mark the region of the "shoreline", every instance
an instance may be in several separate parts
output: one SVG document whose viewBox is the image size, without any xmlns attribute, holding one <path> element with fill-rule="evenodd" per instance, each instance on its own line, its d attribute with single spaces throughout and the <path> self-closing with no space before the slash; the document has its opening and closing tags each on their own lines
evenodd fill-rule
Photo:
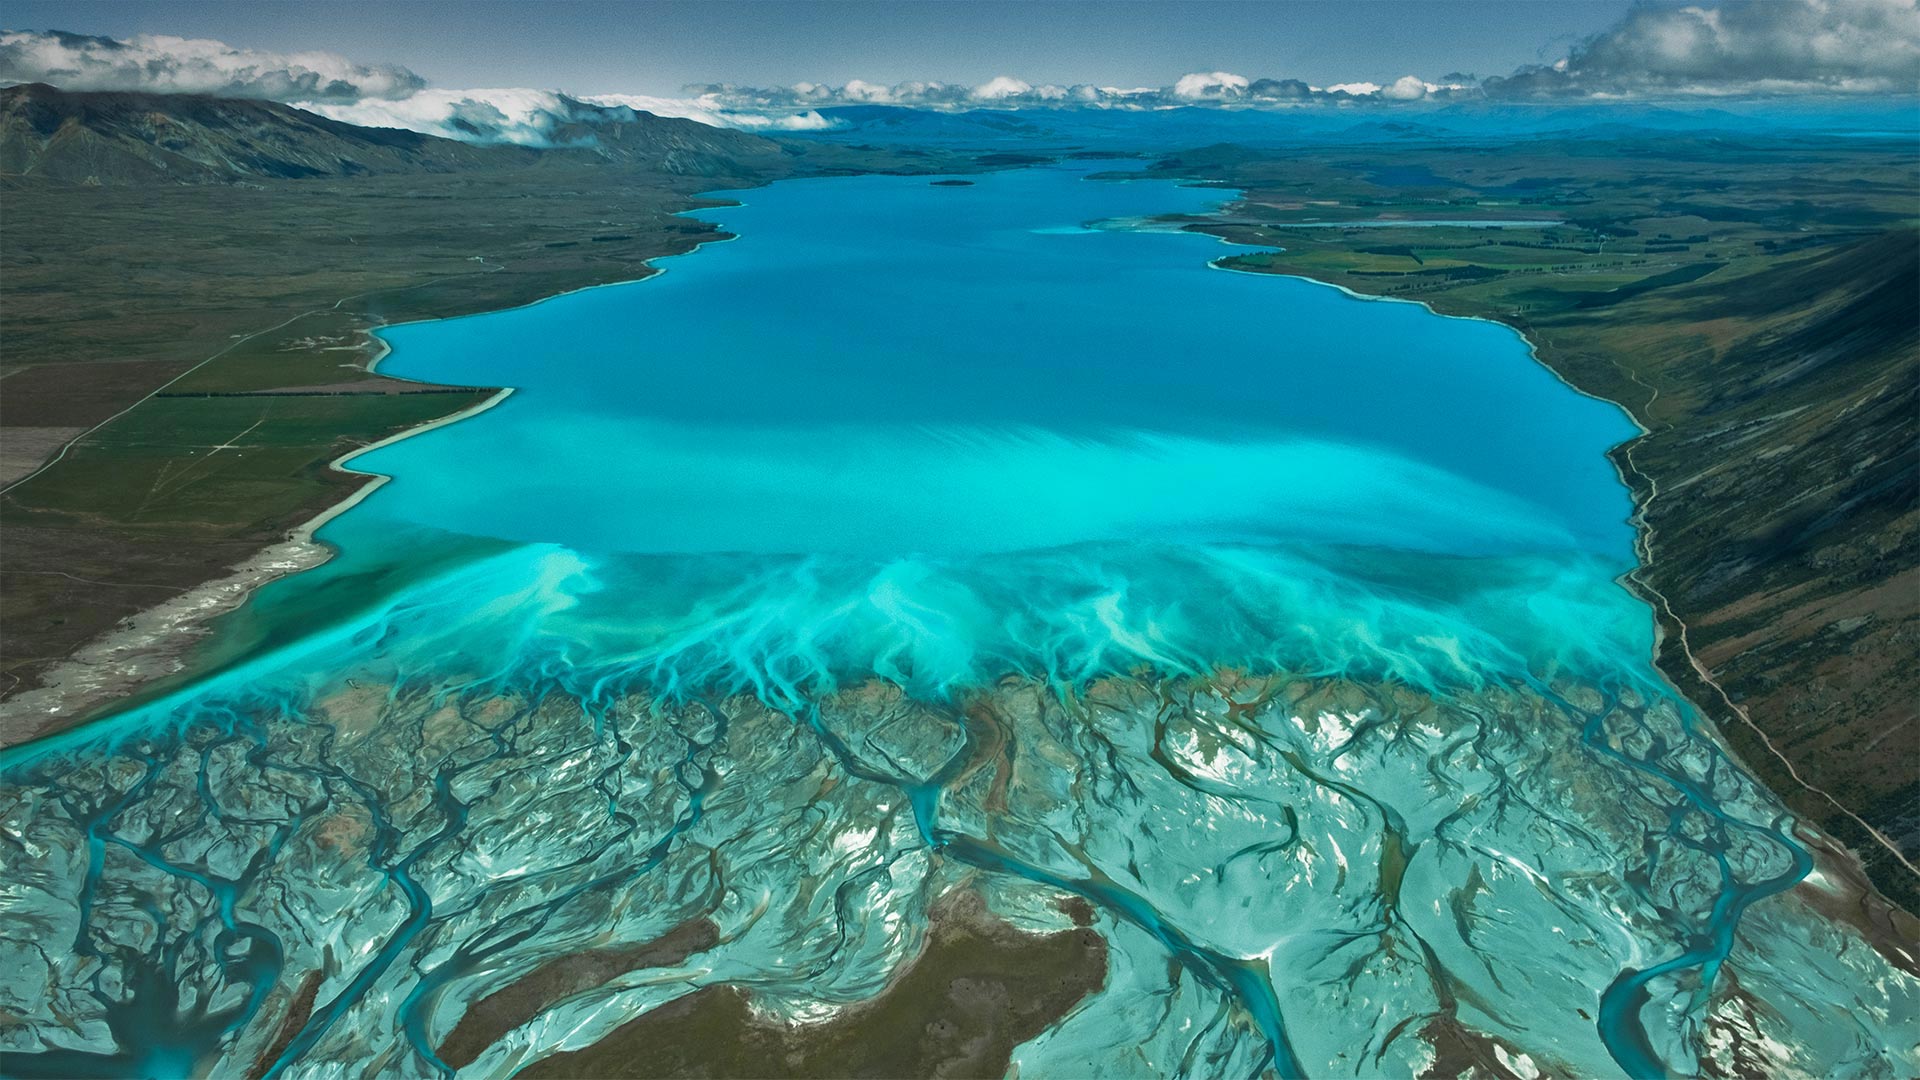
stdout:
<svg viewBox="0 0 1920 1080">
<path fill-rule="evenodd" d="M 1616 407 L 1639 433 L 1607 449 L 1606 456 L 1629 495 L 1633 511 L 1628 520 L 1634 535 L 1635 565 L 1614 580 L 1648 607 L 1653 617 L 1655 636 L 1651 665 L 1712 730 L 1714 738 L 1733 753 L 1740 755 L 1697 692 L 1691 692 L 1663 661 L 1664 649 L 1671 642 L 1703 689 L 1709 689 L 1801 789 L 1829 805 L 1854 822 L 1911 872 L 1920 872 L 1893 841 L 1828 792 L 1804 779 L 1792 762 L 1718 681 L 1692 651 L 1685 622 L 1674 612 L 1666 596 L 1642 579 L 1654 567 L 1656 532 L 1647 517 L 1660 492 L 1658 482 L 1639 468 L 1631 456 L 1637 444 L 1654 433 L 1631 408 L 1621 402 L 1578 386 L 1540 355 L 1540 346 L 1527 331 L 1504 320 L 1485 316 L 1442 313 L 1425 300 L 1361 293 L 1345 285 L 1295 273 L 1273 273 L 1222 266 L 1217 259 L 1207 262 L 1210 269 L 1253 276 L 1288 278 L 1336 290 L 1353 299 L 1365 302 L 1394 302 L 1416 304 L 1435 316 L 1490 323 L 1512 331 L 1526 346 L 1531 359 L 1563 385 L 1582 396 Z M 1796 814 L 1799 830 L 1819 827 Z M 1233 246 L 1260 247 L 1218 237 Z M 1659 391 L 1648 385 L 1649 406 Z M 1646 385 L 1630 372 L 1622 372 L 1639 385 Z"/>
<path fill-rule="evenodd" d="M 391 476 L 353 469 L 350 463 L 363 454 L 484 413 L 513 394 L 513 388 L 501 388 L 481 402 L 346 452 L 328 463 L 330 471 L 369 478 L 343 497 L 221 576 L 128 617 L 121 626 L 89 642 L 49 668 L 37 686 L 0 701 L 0 750 L 83 726 L 111 714 L 111 705 L 159 681 L 191 671 L 190 654 L 219 617 L 241 607 L 261 585 L 326 564 L 337 552 L 314 534 L 389 482 Z M 1652 432 L 1626 404 L 1580 387 L 1541 356 L 1541 346 L 1522 328 L 1495 316 L 1442 314 L 1426 300 L 1362 293 L 1349 286 L 1296 273 L 1279 274 L 1220 265 L 1219 259 L 1208 259 L 1208 269 L 1270 277 L 1288 277 L 1337 290 L 1352 299 L 1371 302 L 1394 301 L 1417 304 L 1436 316 L 1497 324 L 1518 336 L 1537 365 L 1575 393 L 1616 407 L 1639 433 L 1607 449 L 1606 455 L 1629 494 L 1636 564 L 1614 580 L 1648 606 L 1654 617 L 1653 667 L 1725 742 L 1727 737 L 1705 707 L 1714 694 L 1802 788 L 1852 819 L 1912 870 L 1895 845 L 1829 794 L 1800 778 L 1793 766 L 1693 654 L 1685 626 L 1664 596 L 1643 580 L 1656 558 L 1654 530 L 1646 519 L 1659 485 L 1633 462 L 1633 448 Z M 510 307 L 368 327 L 374 353 L 364 368 L 372 376 L 394 350 L 379 332 L 392 328 L 518 310 L 590 290 L 640 284 L 668 271 L 667 260 L 694 254 L 707 245 L 739 239 L 738 234 L 723 231 L 688 248 L 647 259 L 641 276 L 567 289 Z M 1228 246 L 1259 249 L 1277 246 L 1242 243 L 1205 231 L 1206 222 L 1190 222 L 1164 231 L 1211 236 Z M 704 193 L 693 196 L 711 203 L 676 212 L 678 217 L 748 205 L 739 198 L 713 199 Z M 1684 669 L 1662 662 L 1671 646 L 1685 664 Z M 1213 210 L 1216 217 L 1233 201 L 1229 197 Z M 379 375 L 403 383 L 406 377 Z"/>
<path fill-rule="evenodd" d="M 509 398 L 517 388 L 504 386 L 480 402 L 341 454 L 328 463 L 329 470 L 369 479 L 225 575 L 131 616 L 121 627 L 93 641 L 48 671 L 41 685 L 0 702 L 0 751 L 84 727 L 113 715 L 111 706 L 165 679 L 191 672 L 191 651 L 214 632 L 216 619 L 243 606 L 256 590 L 279 579 L 323 566 L 337 554 L 337 549 L 314 535 L 393 480 L 390 475 L 352 468 L 355 458 L 442 427 L 477 417 Z M 377 372 L 395 349 L 380 333 L 391 328 L 463 319 L 529 308 L 587 291 L 640 284 L 667 273 L 671 267 L 647 261 L 645 275 L 565 290 L 511 307 L 438 318 L 425 318 L 368 327 L 367 336 L 374 354 L 364 366 L 368 374 L 403 382 L 416 381 Z M 1540 358 L 1536 344 L 1516 327 L 1492 318 L 1439 313 L 1424 301 L 1364 294 L 1338 284 L 1295 274 L 1272 274 L 1223 266 L 1210 258 L 1208 269 L 1266 277 L 1286 277 L 1338 290 L 1354 300 L 1415 303 L 1439 317 L 1494 323 L 1513 333 L 1524 344 L 1531 359 L 1574 392 L 1615 406 L 1643 436 L 1648 431 L 1626 406 L 1580 389 Z M 695 254 L 705 246 L 739 239 L 738 233 L 723 232 L 684 251 L 656 257 L 662 262 Z M 690 208 L 677 216 L 746 205 L 744 200 L 730 199 L 716 205 Z M 1614 579 L 1639 595 L 1631 579 L 1638 565 Z M 1178 226 L 1163 231 L 1185 235 L 1212 235 Z M 1655 668 L 1663 628 L 1656 612 Z M 1233 247 L 1262 248 L 1215 236 L 1216 241 Z M 1635 524 L 1635 549 L 1639 557 L 1641 529 Z"/>
<path fill-rule="evenodd" d="M 199 641 L 214 632 L 212 622 L 243 605 L 258 587 L 328 563 L 338 550 L 314 537 L 316 532 L 390 482 L 390 475 L 353 469 L 350 463 L 360 456 L 441 427 L 482 415 L 516 391 L 506 386 L 479 403 L 349 451 L 329 462 L 329 470 L 370 479 L 222 577 L 205 583 L 129 618 L 123 627 L 94 640 L 46 672 L 40 686 L 0 701 L 0 751 L 104 719 L 110 704 L 162 679 L 189 671 L 188 655 Z M 1533 362 L 1575 393 L 1614 406 L 1639 433 L 1606 451 L 1631 499 L 1636 565 L 1614 579 L 1655 610 L 1655 670 L 1674 683 L 1658 662 L 1666 628 L 1651 598 L 1664 600 L 1634 578 L 1652 559 L 1650 530 L 1642 521 L 1645 510 L 1613 454 L 1651 432 L 1623 403 L 1583 390 L 1540 357 L 1537 344 L 1521 329 L 1495 318 L 1439 313 L 1425 300 L 1360 293 L 1344 285 L 1299 274 L 1275 274 L 1220 265 L 1220 259 L 1208 259 L 1207 269 L 1263 277 L 1283 277 L 1334 289 L 1357 301 L 1414 303 L 1435 316 L 1485 322 L 1503 327 L 1521 340 Z M 529 308 L 588 291 L 643 283 L 671 269 L 650 259 L 642 276 L 568 289 L 510 307 L 436 318 L 430 317 L 368 327 L 367 334 L 374 353 L 364 368 L 368 374 L 406 383 L 417 380 L 377 372 L 395 350 L 380 332 L 397 327 L 470 318 Z M 1184 235 L 1209 236 L 1227 246 L 1263 250 L 1269 245 L 1248 244 L 1205 232 L 1191 221 L 1156 230 L 1143 221 L 1133 227 Z M 705 246 L 739 239 L 739 234 L 725 231 L 684 251 L 655 257 L 661 262 L 695 254 Z M 675 213 L 679 216 L 748 205 L 741 199 L 724 199 Z M 1223 199 L 1211 213 L 1219 215 L 1246 191 L 1230 187 L 1235 196 Z M 51 717 L 27 732 L 20 731 L 34 716 Z M 1105 182 L 1132 182 L 1149 178 L 1128 176 Z"/>
<path fill-rule="evenodd" d="M 274 582 L 327 564 L 338 550 L 314 534 L 393 480 L 390 475 L 351 468 L 353 459 L 436 429 L 475 418 L 505 401 L 517 388 L 503 386 L 482 401 L 345 452 L 328 462 L 329 471 L 368 478 L 352 491 L 219 576 L 128 616 L 119 626 L 91 640 L 44 671 L 38 685 L 0 700 L 0 754 L 84 727 L 111 716 L 113 704 L 135 696 L 163 680 L 189 673 L 193 650 L 215 631 L 216 620 L 242 607 L 258 589 Z M 476 317 L 533 306 L 585 291 L 646 283 L 669 271 L 654 262 L 693 255 L 706 246 L 738 239 L 738 234 L 726 233 L 647 261 L 644 275 L 569 289 L 514 306 L 438 318 L 425 318 L 367 327 L 371 355 L 364 369 L 368 374 L 400 383 L 419 381 L 381 373 L 377 369 L 394 351 L 379 332 L 393 327 Z M 684 213 L 724 207 L 696 207 Z"/>
<path fill-rule="evenodd" d="M 339 549 L 315 537 L 316 532 L 391 481 L 392 476 L 353 469 L 349 464 L 355 457 L 479 415 L 512 396 L 513 388 L 502 388 L 478 403 L 347 452 L 329 462 L 329 470 L 368 478 L 347 495 L 288 532 L 284 538 L 234 566 L 227 575 L 202 584 L 129 617 L 120 627 L 92 641 L 48 670 L 40 685 L 0 702 L 0 752 L 92 724 L 116 701 L 127 699 L 166 678 L 182 675 L 190 669 L 189 655 L 195 646 L 214 632 L 213 622 L 245 604 L 260 587 L 327 564 Z"/>
</svg>

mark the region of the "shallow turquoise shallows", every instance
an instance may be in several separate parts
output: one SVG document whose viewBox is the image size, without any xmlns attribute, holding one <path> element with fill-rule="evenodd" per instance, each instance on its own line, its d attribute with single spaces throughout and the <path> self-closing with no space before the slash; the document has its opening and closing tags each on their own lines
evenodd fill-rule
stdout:
<svg viewBox="0 0 1920 1080">
<path fill-rule="evenodd" d="M 1210 208 L 1222 193 L 1159 182 L 1091 182 L 1068 170 L 1033 170 L 984 176 L 962 189 L 889 176 L 791 183 L 737 194 L 746 205 L 703 213 L 746 239 L 671 262 L 662 279 L 588 292 L 510 312 L 388 329 L 390 375 L 517 388 L 488 419 L 361 457 L 355 466 L 396 476 L 392 487 L 334 531 L 349 548 L 386 519 L 517 541 L 557 542 L 592 551 L 935 554 L 1005 551 L 1100 540 L 1360 542 L 1474 553 L 1574 548 L 1627 558 L 1626 499 L 1601 451 L 1632 433 L 1617 409 L 1574 395 L 1528 359 L 1522 340 L 1502 326 L 1437 318 L 1414 305 L 1361 302 L 1301 281 L 1224 274 L 1206 264 L 1221 248 L 1211 238 L 1082 227 L 1106 219 Z"/>
<path fill-rule="evenodd" d="M 384 640 L 490 671 L 538 661 L 680 688 L 798 687 L 873 673 L 937 692 L 1014 671 L 1078 678 L 1144 663 L 1175 672 L 1231 664 L 1304 671 L 1392 674 L 1423 685 L 1562 669 L 1647 675 L 1651 620 L 1612 580 L 1631 563 L 1628 501 L 1603 452 L 1633 431 L 1619 410 L 1565 388 L 1503 326 L 1438 317 L 1417 305 L 1360 300 L 1306 281 L 1223 272 L 1208 264 L 1223 248 L 1208 237 L 1129 227 L 1147 215 L 1208 210 L 1222 192 L 1158 182 L 1095 180 L 1068 168 L 981 175 L 967 188 L 887 176 L 792 182 L 738 194 L 744 204 L 700 212 L 744 238 L 671 261 L 658 279 L 577 293 L 513 311 L 389 328 L 386 372 L 415 379 L 513 386 L 513 396 L 481 417 L 363 455 L 352 464 L 394 480 L 322 532 L 343 557 L 268 592 L 232 626 L 224 644 L 247 680 L 337 638 L 405 625 Z"/>
</svg>

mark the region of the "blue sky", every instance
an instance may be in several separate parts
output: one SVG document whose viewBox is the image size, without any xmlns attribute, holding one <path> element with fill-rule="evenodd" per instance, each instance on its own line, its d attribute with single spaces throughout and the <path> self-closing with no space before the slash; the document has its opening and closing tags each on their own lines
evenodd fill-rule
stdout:
<svg viewBox="0 0 1920 1080">
<path fill-rule="evenodd" d="M 1491 75 L 1564 56 L 1571 45 L 1614 24 L 1631 6 L 1627 0 L 1313 0 L 1286 3 L 1198 2 L 1084 2 L 1018 3 L 911 0 L 883 3 L 795 0 L 618 3 L 553 0 L 413 0 L 399 3 L 161 0 L 12 0 L 3 19 L 10 29 L 56 29 L 118 37 L 145 33 L 214 38 L 260 50 L 331 50 L 365 63 L 403 64 L 438 86 L 535 86 L 585 93 L 670 93 L 689 83 L 720 81 L 777 87 L 804 80 L 839 84 L 855 78 L 885 83 L 915 79 L 973 83 L 1008 74 L 1034 82 L 1161 86 L 1189 72 L 1223 70 L 1323 84 L 1417 74 L 1430 79 L 1454 71 Z"/>
</svg>

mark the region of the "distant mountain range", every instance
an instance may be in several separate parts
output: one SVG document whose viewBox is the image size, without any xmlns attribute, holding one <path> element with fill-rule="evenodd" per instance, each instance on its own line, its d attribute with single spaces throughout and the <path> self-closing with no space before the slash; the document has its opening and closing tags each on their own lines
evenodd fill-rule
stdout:
<svg viewBox="0 0 1920 1080">
<path fill-rule="evenodd" d="M 792 136 L 814 142 L 1004 148 L 1009 140 L 1026 140 L 1036 147 L 1168 151 L 1225 143 L 1249 147 L 1436 142 L 1482 137 L 1504 139 L 1530 135 L 1584 138 L 1647 137 L 1673 132 L 1782 136 L 1844 132 L 1920 132 L 1910 100 L 1881 102 L 1775 103 L 1765 109 L 1683 108 L 1637 102 L 1540 105 L 1480 101 L 1388 110 L 1375 106 L 1318 105 L 1279 109 L 1191 107 L 1137 111 L 1097 108 L 941 111 L 877 105 L 838 106 L 819 110 L 835 126 Z"/>
<path fill-rule="evenodd" d="M 184 95 L 65 91 L 43 84 L 23 84 L 0 90 L 0 177 L 61 184 L 135 185 L 450 172 L 482 168 L 521 168 L 598 161 L 679 175 L 751 177 L 781 162 L 782 146 L 759 136 L 633 110 L 584 105 L 549 132 L 549 148 L 462 142 L 401 129 L 359 127 L 276 102 Z"/>
<path fill-rule="evenodd" d="M 37 82 L 0 89 L 0 183 L 135 185 L 424 173 L 606 162 L 675 176 L 761 178 L 788 172 L 792 155 L 833 146 L 863 149 L 921 147 L 965 150 L 1025 141 L 1036 150 L 1163 152 L 1222 144 L 1261 148 L 1313 144 L 1407 144 L 1481 136 L 1552 135 L 1617 138 L 1684 130 L 1742 135 L 1914 128 L 1913 118 L 1890 106 L 1822 110 L 1806 107 L 1749 115 L 1727 110 L 1632 104 L 1546 107 L 1477 102 L 1385 115 L 1376 110 L 1326 106 L 1276 110 L 1184 108 L 1141 112 L 1086 108 L 942 111 L 865 104 L 820 110 L 836 126 L 821 132 L 784 134 L 779 140 L 619 106 L 601 106 L 566 97 L 539 147 L 499 141 L 499 131 L 473 125 L 464 141 L 395 128 L 362 127 L 270 101 L 122 92 L 68 92 Z"/>
</svg>

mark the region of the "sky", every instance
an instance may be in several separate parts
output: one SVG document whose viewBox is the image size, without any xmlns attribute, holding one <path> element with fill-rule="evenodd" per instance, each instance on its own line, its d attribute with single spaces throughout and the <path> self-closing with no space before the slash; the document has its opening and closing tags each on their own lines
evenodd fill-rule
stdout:
<svg viewBox="0 0 1920 1080">
<path fill-rule="evenodd" d="M 68 90 L 191 93 L 278 100 L 356 124 L 405 128 L 458 139 L 538 144 L 573 122 L 645 111 L 752 130 L 819 130 L 844 124 L 834 106 L 887 105 L 937 109 L 1396 108 L 1475 100 L 1555 103 L 1813 97 L 1906 108 L 1920 92 L 1920 0 L 1289 0 L 1063 0 L 1011 3 L 986 0 L 650 0 L 411 0 L 370 4 L 361 0 L 13 0 L 0 17 L 0 85 L 42 81 Z"/>
<path fill-rule="evenodd" d="M 924 80 L 977 84 L 1007 74 L 1035 83 L 1167 86 L 1190 72 L 1222 71 L 1298 79 L 1317 85 L 1418 75 L 1430 80 L 1452 72 L 1499 76 L 1564 55 L 1571 45 L 1615 23 L 1630 7 L 1628 0 L 1305 0 L 1285 3 L 1201 2 L 959 2 L 955 0 L 713 0 L 622 3 L 558 0 L 411 0 L 395 3 L 192 0 L 10 0 L 3 18 L 8 29 L 60 30 L 122 38 L 143 33 L 214 39 L 257 50 L 336 52 L 361 63 L 402 65 L 439 87 L 543 87 L 578 94 L 675 94 L 688 84 L 723 82 L 756 86 Z"/>
</svg>

